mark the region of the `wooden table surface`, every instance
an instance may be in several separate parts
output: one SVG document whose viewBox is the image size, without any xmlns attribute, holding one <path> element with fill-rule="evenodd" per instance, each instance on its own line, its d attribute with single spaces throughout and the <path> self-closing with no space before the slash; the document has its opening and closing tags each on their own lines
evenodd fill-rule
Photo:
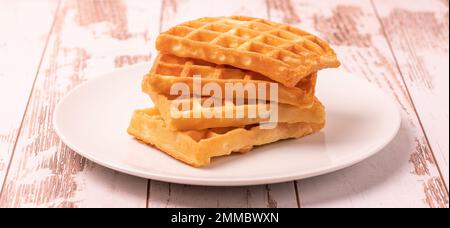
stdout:
<svg viewBox="0 0 450 228">
<path fill-rule="evenodd" d="M 419 0 L 411 1 L 395 0 L 229 0 L 225 1 L 183 0 L 134 0 L 130 1 L 108 0 L 12 0 L 0 2 L 0 184 L 1 188 L 0 207 L 449 207 L 449 159 L 449 0 Z M 337 51 L 343 64 L 342 69 L 362 77 L 383 89 L 395 99 L 402 114 L 403 121 L 400 132 L 393 142 L 377 155 L 352 167 L 324 176 L 281 184 L 245 187 L 198 187 L 166 183 L 129 176 L 104 168 L 77 155 L 62 143 L 56 135 L 51 122 L 55 105 L 69 91 L 92 76 L 137 63 L 149 61 L 155 55 L 154 42 L 158 33 L 180 22 L 200 17 L 220 15 L 249 15 L 292 24 L 315 33 L 328 40 Z"/>
</svg>

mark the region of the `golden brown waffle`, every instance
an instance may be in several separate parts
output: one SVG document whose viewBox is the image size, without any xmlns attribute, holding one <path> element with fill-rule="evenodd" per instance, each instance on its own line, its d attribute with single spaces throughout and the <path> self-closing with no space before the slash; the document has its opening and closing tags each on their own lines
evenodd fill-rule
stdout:
<svg viewBox="0 0 450 228">
<path fill-rule="evenodd" d="M 200 60 L 195 59 L 178 57 L 173 55 L 165 54 L 160 54 L 156 59 L 150 73 L 144 78 L 142 86 L 144 92 L 154 91 L 158 93 L 170 95 L 171 86 L 177 83 L 182 83 L 189 86 L 192 94 L 193 92 L 193 76 L 198 75 L 202 77 L 202 84 L 213 82 L 220 86 L 223 92 L 225 89 L 225 83 L 241 83 L 245 85 L 249 83 L 254 83 L 256 89 L 258 84 L 263 83 L 266 89 L 266 94 L 269 94 L 269 83 L 275 82 L 274 81 L 258 73 L 242 70 L 229 66 L 220 66 Z M 303 79 L 294 87 L 287 87 L 281 84 L 278 85 L 278 103 L 289 104 L 302 107 L 309 107 L 313 105 L 317 73 L 313 74 Z"/>
<path fill-rule="evenodd" d="M 208 165 L 213 157 L 229 155 L 234 152 L 244 153 L 250 151 L 253 147 L 274 142 L 285 139 L 294 138 L 299 138 L 316 132 L 323 128 L 324 124 L 308 124 L 304 123 L 286 124 L 279 124 L 276 129 L 266 130 L 261 129 L 257 126 L 250 126 L 242 128 L 223 128 L 211 129 L 200 131 L 174 131 L 167 128 L 165 122 L 156 109 L 150 109 L 146 110 L 140 110 L 135 112 L 127 132 L 145 143 L 153 145 L 173 157 L 181 161 L 196 167 Z"/>
<path fill-rule="evenodd" d="M 171 54 L 181 57 L 200 59 L 220 65 L 228 65 L 260 73 L 289 87 L 295 87 L 301 79 L 321 69 L 332 67 L 336 67 L 340 65 L 335 53 L 330 47 L 327 42 L 305 31 L 290 26 L 256 18 L 237 16 L 232 17 L 203 18 L 178 25 L 159 35 L 156 45 L 159 52 Z"/>
<path fill-rule="evenodd" d="M 201 107 L 205 99 L 197 99 L 181 100 L 176 104 L 169 96 L 154 93 L 150 93 L 151 97 L 166 123 L 167 128 L 178 130 L 201 130 L 211 128 L 234 127 L 271 122 L 282 123 L 298 123 L 298 122 L 319 124 L 325 122 L 325 108 L 316 98 L 313 107 L 305 108 L 284 104 L 278 104 L 277 116 L 270 116 L 276 120 L 269 117 L 265 118 L 259 117 L 260 112 L 258 111 L 260 107 L 258 104 L 249 104 L 237 105 L 233 103 L 225 107 L 223 103 L 216 107 Z M 183 118 L 172 118 L 171 111 L 171 107 L 178 108 L 179 114 Z M 200 108 L 197 112 L 201 114 L 195 117 L 193 105 L 196 101 Z M 219 113 L 219 116 L 207 118 L 203 113 Z M 181 108 L 184 102 L 190 110 L 184 111 Z M 270 103 L 263 110 L 270 114 Z M 234 118 L 225 118 L 227 112 L 232 113 Z M 243 113 L 242 118 L 235 118 L 238 111 Z M 256 114 L 252 119 L 249 114 L 249 110 Z"/>
</svg>

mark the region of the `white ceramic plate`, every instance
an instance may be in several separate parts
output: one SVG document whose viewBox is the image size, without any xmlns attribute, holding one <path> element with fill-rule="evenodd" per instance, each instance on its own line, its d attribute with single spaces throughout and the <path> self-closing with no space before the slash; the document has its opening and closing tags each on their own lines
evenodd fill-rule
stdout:
<svg viewBox="0 0 450 228">
<path fill-rule="evenodd" d="M 65 144 L 81 155 L 99 164 L 124 173 L 146 178 L 175 183 L 212 186 L 234 186 L 276 183 L 302 179 L 327 173 L 350 166 L 367 158 L 379 151 L 393 139 L 400 126 L 401 118 L 394 102 L 380 90 L 367 82 L 336 70 L 324 71 L 320 76 L 317 95 L 327 107 L 327 127 L 321 132 L 302 139 L 284 141 L 257 148 L 249 153 L 213 159 L 212 164 L 208 167 L 199 169 L 188 166 L 151 147 L 138 142 L 126 132 L 133 110 L 152 106 L 150 99 L 142 93 L 140 88 L 142 76 L 149 68 L 149 64 L 145 64 L 123 69 L 98 77 L 83 84 L 62 99 L 54 112 L 54 126 L 57 133 Z"/>
</svg>

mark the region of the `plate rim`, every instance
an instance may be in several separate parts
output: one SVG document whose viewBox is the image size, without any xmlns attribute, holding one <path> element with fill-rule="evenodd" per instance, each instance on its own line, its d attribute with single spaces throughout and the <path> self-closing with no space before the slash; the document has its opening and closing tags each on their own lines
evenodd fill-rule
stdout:
<svg viewBox="0 0 450 228">
<path fill-rule="evenodd" d="M 122 71 L 128 71 L 132 70 L 137 71 L 141 68 L 148 67 L 149 62 L 129 66 L 99 74 L 78 85 L 60 99 L 54 109 L 52 121 L 53 129 L 63 143 L 72 150 L 81 156 L 97 164 L 110 169 L 133 176 L 154 180 L 179 184 L 185 184 L 199 186 L 245 186 L 269 184 L 273 184 L 305 179 L 331 173 L 354 165 L 371 157 L 379 152 L 393 141 L 397 135 L 401 127 L 402 120 L 400 111 L 391 97 L 386 94 L 386 92 L 367 81 L 356 76 L 348 77 L 352 80 L 360 81 L 360 83 L 364 83 L 381 93 L 394 109 L 396 116 L 395 121 L 396 125 L 390 135 L 386 138 L 385 142 L 381 143 L 370 150 L 372 152 L 364 153 L 355 159 L 345 159 L 337 161 L 335 165 L 330 166 L 327 168 L 317 168 L 307 173 L 293 172 L 289 174 L 276 175 L 272 175 L 268 177 L 258 177 L 215 179 L 210 179 L 202 177 L 197 177 L 179 176 L 160 173 L 153 173 L 143 172 L 131 167 L 127 169 L 123 168 L 115 162 L 109 161 L 104 161 L 95 157 L 92 153 L 87 153 L 82 151 L 67 138 L 60 128 L 58 121 L 59 114 L 64 103 L 74 94 L 87 85 L 104 78 Z M 346 74 L 352 75 L 350 72 Z"/>
</svg>

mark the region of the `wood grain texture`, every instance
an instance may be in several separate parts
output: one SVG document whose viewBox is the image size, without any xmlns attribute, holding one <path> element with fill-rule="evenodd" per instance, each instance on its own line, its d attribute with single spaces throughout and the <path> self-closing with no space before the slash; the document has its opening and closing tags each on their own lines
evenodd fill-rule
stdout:
<svg viewBox="0 0 450 228">
<path fill-rule="evenodd" d="M 0 10 L 0 27 L 2 31 L 0 38 L 0 118 L 0 186 L 2 186 L 12 154 L 23 116 L 31 90 L 41 59 L 52 24 L 53 20 L 58 4 L 58 0 L 49 0 L 40 2 L 28 1 L 3 1 Z M 28 17 L 31 13 L 35 17 Z"/>
<path fill-rule="evenodd" d="M 0 26 L 8 31 L 0 37 L 0 104 L 8 109 L 1 109 L 0 130 L 0 184 L 4 183 L 0 198 L 0 207 L 268 207 L 448 207 L 448 71 L 448 1 L 419 0 L 410 5 L 408 1 L 369 0 L 322 1 L 306 0 L 242 0 L 219 1 L 189 0 L 126 1 L 110 0 L 65 0 L 58 5 L 57 0 L 45 0 L 38 3 L 31 1 L 5 1 L 0 8 Z M 224 15 L 246 15 L 266 18 L 295 25 L 324 37 L 337 51 L 343 63 L 341 70 L 343 78 L 351 75 L 362 77 L 383 89 L 395 99 L 402 114 L 403 123 L 399 135 L 379 154 L 357 165 L 335 173 L 306 180 L 273 185 L 242 187 L 202 187 L 173 184 L 146 180 L 118 173 L 95 164 L 77 155 L 63 144 L 52 130 L 53 109 L 60 98 L 70 90 L 91 77 L 113 69 L 151 60 L 155 56 L 154 39 L 158 32 L 181 22 L 205 16 L 220 16 Z"/>
<path fill-rule="evenodd" d="M 149 202 L 148 207 L 165 208 L 196 208 L 200 207 L 213 208 L 279 208 L 277 207 L 288 208 L 297 207 L 295 196 L 292 183 L 288 185 L 284 184 L 244 187 L 211 187 L 193 186 L 172 184 L 155 181 L 152 181 L 150 187 Z"/>
<path fill-rule="evenodd" d="M 424 0 L 418 0 L 411 4 L 405 1 L 398 1 L 376 0 L 374 5 L 382 22 L 385 33 L 390 43 L 409 93 L 414 102 L 415 107 L 427 136 L 426 143 L 430 144 L 445 181 L 447 190 L 449 185 L 449 63 L 449 13 L 448 2 L 435 0 L 428 1 Z"/>
<path fill-rule="evenodd" d="M 265 207 L 269 208 L 274 207 L 298 207 L 294 183 L 292 182 L 275 185 L 267 185 L 248 187 L 235 187 L 231 188 L 221 187 L 198 187 L 164 183 L 152 181 L 150 185 L 149 199 L 148 203 L 149 207 Z M 242 1 L 238 0 L 224 1 L 214 1 L 192 0 L 183 1 L 165 0 L 163 3 L 161 21 L 161 30 L 165 30 L 179 23 L 205 16 L 242 15 L 246 15 L 260 17 L 267 17 L 267 9 L 264 1 L 260 0 Z"/>
<path fill-rule="evenodd" d="M 89 75 L 96 75 L 120 67 L 149 59 L 149 47 L 158 29 L 157 22 L 151 20 L 159 17 L 160 1 L 149 2 L 105 0 L 101 1 L 86 0 L 80 1 L 72 0 L 61 2 L 45 56 L 34 87 L 11 165 L 0 200 L 0 207 L 145 207 L 147 198 L 147 180 L 129 176 L 106 169 L 86 160 L 66 147 L 55 134 L 52 127 L 52 119 L 54 107 L 62 96 L 79 84 L 88 79 Z"/>
<path fill-rule="evenodd" d="M 355 166 L 335 173 L 298 182 L 301 207 L 448 207 L 448 193 L 445 188 L 433 155 L 417 116 L 414 107 L 391 52 L 387 41 L 383 34 L 381 25 L 370 1 L 349 0 L 343 1 L 308 1 L 292 0 L 291 4 L 297 14 L 301 16 L 297 25 L 309 31 L 315 32 L 330 42 L 336 50 L 343 64 L 341 69 L 355 76 L 362 77 L 383 89 L 395 99 L 402 112 L 403 123 L 400 132 L 392 143 L 377 155 Z M 270 7 L 271 19 L 278 21 L 286 21 L 285 11 L 281 11 L 276 7 Z M 428 187 L 428 183 L 432 184 L 432 188 Z"/>
</svg>

